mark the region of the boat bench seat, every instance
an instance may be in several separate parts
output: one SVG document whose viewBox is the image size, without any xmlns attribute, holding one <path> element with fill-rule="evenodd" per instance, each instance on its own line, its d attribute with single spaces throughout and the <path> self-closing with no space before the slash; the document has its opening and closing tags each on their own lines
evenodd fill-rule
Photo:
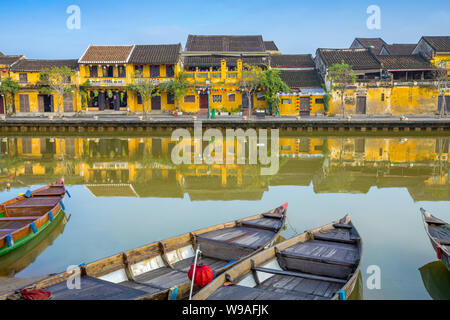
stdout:
<svg viewBox="0 0 450 320">
<path fill-rule="evenodd" d="M 270 292 L 275 292 L 289 296 L 293 296 L 298 299 L 317 300 L 330 299 L 335 295 L 344 284 L 342 283 L 325 281 L 314 279 L 281 275 L 275 275 L 267 279 L 256 287 Z"/>
<path fill-rule="evenodd" d="M 139 290 L 144 291 L 147 293 L 152 294 L 154 294 L 166 290 L 162 288 L 157 288 L 152 286 L 148 284 L 145 284 L 133 281 L 124 281 L 117 284 L 124 286 Z"/>
<path fill-rule="evenodd" d="M 96 278 L 86 276 L 80 277 L 80 289 L 75 288 L 71 289 L 68 288 L 66 281 L 48 287 L 44 290 L 50 291 L 52 295 L 52 299 L 59 300 L 122 300 L 135 299 L 149 294 L 145 291 L 136 289 Z"/>
<path fill-rule="evenodd" d="M 342 228 L 338 229 L 335 229 L 328 233 L 324 233 L 314 234 L 314 239 L 320 240 L 337 242 L 353 244 L 356 243 L 359 238 L 352 235 L 351 230 Z"/>
<path fill-rule="evenodd" d="M 196 234 L 197 242 L 200 246 L 203 256 L 228 261 L 237 260 L 253 253 L 271 241 L 274 237 L 275 233 L 272 231 L 246 227 L 235 227 L 231 228 L 228 228 L 216 230 L 197 235 Z"/>
<path fill-rule="evenodd" d="M 196 237 L 203 239 L 208 239 L 218 241 L 223 243 L 227 243 L 249 248 L 256 249 L 264 245 L 272 239 L 274 234 L 273 232 L 266 230 L 259 230 L 254 228 L 240 227 L 229 228 L 216 230 L 201 234 Z"/>
<path fill-rule="evenodd" d="M 297 244 L 281 251 L 281 256 L 290 257 L 309 260 L 323 262 L 331 264 L 335 264 L 351 266 L 355 265 L 359 257 L 358 251 L 356 246 L 350 244 L 338 243 L 332 243 L 328 241 L 316 240 L 313 240 Z"/>
<path fill-rule="evenodd" d="M 297 296 L 265 290 L 257 288 L 236 285 L 230 286 L 222 286 L 206 299 L 211 300 L 301 300 L 302 298 Z"/>
<path fill-rule="evenodd" d="M 282 227 L 282 220 L 278 219 L 268 218 L 259 218 L 250 220 L 244 221 L 242 221 L 242 225 L 248 227 L 252 227 L 261 229 L 270 230 L 276 232 Z"/>
<path fill-rule="evenodd" d="M 47 189 L 45 189 L 41 191 L 34 192 L 32 193 L 32 197 L 41 197 L 56 196 L 60 196 L 64 194 L 65 192 L 65 191 L 64 187 L 58 186 L 51 186 Z"/>
<path fill-rule="evenodd" d="M 287 270 L 295 271 L 334 278 L 346 279 L 352 274 L 360 259 L 358 245 L 344 243 L 318 240 L 311 240 L 306 242 L 294 245 L 280 252 L 277 255 Z"/>
<path fill-rule="evenodd" d="M 26 221 L 28 220 L 33 221 L 37 219 L 41 218 L 41 216 L 21 216 L 19 217 L 2 217 L 0 218 L 0 222 L 5 221 Z"/>
<path fill-rule="evenodd" d="M 224 266 L 229 263 L 229 261 L 207 257 L 201 257 L 200 262 L 201 263 L 205 265 L 207 265 L 213 270 L 218 270 L 222 268 Z M 184 259 L 172 264 L 173 268 L 177 270 L 184 272 L 188 272 L 191 266 L 194 262 L 194 257 Z"/>
<path fill-rule="evenodd" d="M 187 273 L 180 270 L 175 270 L 168 267 L 162 267 L 157 269 L 134 276 L 134 280 L 139 283 L 147 284 L 153 287 L 163 289 L 163 290 L 168 289 L 172 287 L 189 281 Z"/>
</svg>

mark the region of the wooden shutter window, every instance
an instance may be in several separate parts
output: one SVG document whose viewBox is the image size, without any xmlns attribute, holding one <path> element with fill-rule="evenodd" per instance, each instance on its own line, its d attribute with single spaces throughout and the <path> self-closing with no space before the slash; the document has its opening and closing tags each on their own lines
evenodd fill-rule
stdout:
<svg viewBox="0 0 450 320">
<path fill-rule="evenodd" d="M 158 65 L 156 66 L 150 66 L 150 77 L 160 77 L 160 66 Z"/>
<path fill-rule="evenodd" d="M 184 102 L 187 103 L 191 103 L 195 102 L 195 96 L 193 95 L 188 95 L 184 97 Z"/>
<path fill-rule="evenodd" d="M 70 93 L 65 93 L 63 96 L 63 104 L 64 112 L 72 112 L 73 110 L 73 95 Z"/>
<path fill-rule="evenodd" d="M 170 66 L 166 66 L 166 76 L 169 77 L 174 77 L 174 66 L 172 65 L 168 65 Z"/>
<path fill-rule="evenodd" d="M 20 73 L 19 76 L 19 82 L 22 83 L 27 83 L 28 81 L 27 77 L 27 73 Z"/>
<path fill-rule="evenodd" d="M 20 94 L 19 97 L 19 104 L 20 112 L 30 112 L 29 100 L 29 96 L 26 94 Z"/>
<path fill-rule="evenodd" d="M 98 77 L 98 67 L 96 66 L 90 66 L 89 69 L 90 77 Z"/>
<path fill-rule="evenodd" d="M 175 98 L 174 100 L 174 95 L 170 93 L 168 93 L 167 96 L 167 104 L 172 104 L 176 103 L 174 102 Z"/>
</svg>

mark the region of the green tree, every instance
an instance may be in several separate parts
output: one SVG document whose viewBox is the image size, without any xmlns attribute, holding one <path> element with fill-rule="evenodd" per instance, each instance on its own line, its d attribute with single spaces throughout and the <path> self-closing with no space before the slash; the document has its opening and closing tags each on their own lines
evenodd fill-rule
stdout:
<svg viewBox="0 0 450 320">
<path fill-rule="evenodd" d="M 151 79 L 143 77 L 140 71 L 137 71 L 133 79 L 133 83 L 129 84 L 127 87 L 132 91 L 140 95 L 142 100 L 143 110 L 144 117 L 147 117 L 151 102 L 151 98 L 155 96 L 160 96 L 160 94 L 157 90 L 158 86 Z"/>
<path fill-rule="evenodd" d="M 65 65 L 61 67 L 57 67 L 47 68 L 43 69 L 40 73 L 40 80 L 38 84 L 40 86 L 39 93 L 44 94 L 50 95 L 54 93 L 58 94 L 57 104 L 55 112 L 58 112 L 61 117 L 64 110 L 63 109 L 63 101 L 64 95 L 68 95 L 72 96 L 73 92 L 76 88 L 76 85 L 72 82 L 72 78 L 77 73 Z"/>
<path fill-rule="evenodd" d="M 345 113 L 344 94 L 348 88 L 356 83 L 356 75 L 352 69 L 350 65 L 347 64 L 343 61 L 339 64 L 336 63 L 329 67 L 328 76 L 331 81 L 331 90 L 335 90 L 339 92 L 341 97 L 341 108 L 343 117 L 345 117 Z"/>
<path fill-rule="evenodd" d="M 447 113 L 446 99 L 445 94 L 448 88 L 448 85 L 450 80 L 448 75 L 448 71 L 446 67 L 448 62 L 450 62 L 450 58 L 448 59 L 444 59 L 439 61 L 438 67 L 434 70 L 434 77 L 437 83 L 437 87 L 439 91 L 439 93 L 441 97 L 441 102 L 440 109 L 438 105 L 438 109 L 440 111 L 440 115 L 443 116 Z"/>
<path fill-rule="evenodd" d="M 260 87 L 262 88 L 264 97 L 269 105 L 273 105 L 277 108 L 280 102 L 279 99 L 279 93 L 287 92 L 291 91 L 290 90 L 289 86 L 280 78 L 278 70 L 270 69 L 266 69 L 268 70 L 263 71 L 262 76 L 260 82 Z"/>
<path fill-rule="evenodd" d="M 7 77 L 7 78 L 1 81 L 0 88 L 0 93 L 4 95 L 5 97 L 5 103 L 8 107 L 6 112 L 7 116 L 14 113 L 14 99 L 15 95 L 19 90 L 19 84 L 18 82 L 13 80 L 11 77 Z"/>
<path fill-rule="evenodd" d="M 84 83 L 79 86 L 79 91 L 81 98 L 81 105 L 82 109 L 86 109 L 88 106 L 90 99 L 90 95 L 88 89 L 91 85 L 90 81 L 88 80 L 87 79 Z"/>
<path fill-rule="evenodd" d="M 240 82 L 240 86 L 244 91 L 248 100 L 248 116 L 250 116 L 252 112 L 252 99 L 260 84 L 263 72 L 262 68 L 258 66 L 254 65 L 245 64 L 242 77 Z"/>
<path fill-rule="evenodd" d="M 184 72 L 180 72 L 177 76 L 176 75 L 172 81 L 172 79 L 168 81 L 161 83 L 161 90 L 163 91 L 174 95 L 176 102 L 176 110 L 180 112 L 180 103 L 183 98 L 187 93 L 187 91 L 190 85 Z"/>
</svg>

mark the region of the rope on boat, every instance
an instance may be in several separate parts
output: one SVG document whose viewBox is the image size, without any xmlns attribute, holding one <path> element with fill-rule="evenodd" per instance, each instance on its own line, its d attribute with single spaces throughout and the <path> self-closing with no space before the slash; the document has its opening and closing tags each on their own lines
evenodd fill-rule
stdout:
<svg viewBox="0 0 450 320">
<path fill-rule="evenodd" d="M 286 216 L 286 220 L 289 226 L 297 236 L 299 234 L 296 230 L 292 225 L 290 222 L 289 218 L 290 217 Z"/>
</svg>

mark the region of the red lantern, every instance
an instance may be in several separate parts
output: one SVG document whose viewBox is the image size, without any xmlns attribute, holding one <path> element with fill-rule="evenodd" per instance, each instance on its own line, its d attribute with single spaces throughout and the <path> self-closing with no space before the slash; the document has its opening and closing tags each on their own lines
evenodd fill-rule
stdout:
<svg viewBox="0 0 450 320">
<path fill-rule="evenodd" d="M 202 287 L 206 286 L 207 284 L 211 282 L 214 276 L 214 273 L 212 269 L 207 265 L 201 264 L 197 264 L 195 272 L 195 276 L 194 283 L 199 286 Z M 194 264 L 192 264 L 188 273 L 188 277 L 191 281 L 193 272 Z"/>
<path fill-rule="evenodd" d="M 2 72 L 5 73 L 8 71 L 6 69 L 2 69 Z"/>
</svg>

